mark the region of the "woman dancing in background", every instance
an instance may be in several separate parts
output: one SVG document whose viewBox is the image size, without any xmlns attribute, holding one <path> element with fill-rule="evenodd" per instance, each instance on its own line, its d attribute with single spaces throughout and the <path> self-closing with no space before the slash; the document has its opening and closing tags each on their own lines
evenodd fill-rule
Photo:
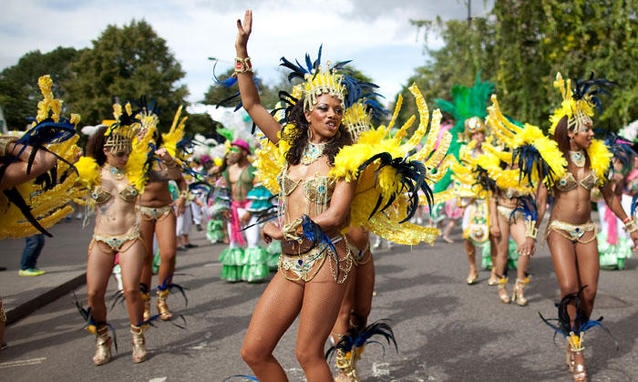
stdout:
<svg viewBox="0 0 638 382">
<path fill-rule="evenodd" d="M 118 254 L 122 277 L 125 301 L 130 323 L 130 331 L 132 335 L 132 358 L 135 363 L 143 362 L 147 355 L 144 333 L 148 325 L 143 321 L 143 312 L 144 306 L 139 288 L 139 281 L 144 264 L 145 250 L 140 228 L 141 217 L 136 207 L 139 194 L 144 188 L 145 165 L 149 136 L 136 142 L 135 151 L 132 142 L 137 135 L 140 126 L 138 121 L 134 120 L 129 109 L 122 111 L 118 104 L 114 108 L 117 122 L 108 127 L 103 126 L 90 136 L 86 148 L 87 156 L 81 158 L 77 165 L 80 177 L 90 192 L 89 203 L 94 204 L 96 211 L 94 233 L 88 249 L 87 270 L 87 290 L 90 319 L 89 330 L 94 330 L 96 335 L 96 351 L 92 361 L 98 366 L 110 362 L 112 339 L 108 334 L 107 315 L 105 300 L 105 294 L 114 262 L 114 255 Z"/>
</svg>

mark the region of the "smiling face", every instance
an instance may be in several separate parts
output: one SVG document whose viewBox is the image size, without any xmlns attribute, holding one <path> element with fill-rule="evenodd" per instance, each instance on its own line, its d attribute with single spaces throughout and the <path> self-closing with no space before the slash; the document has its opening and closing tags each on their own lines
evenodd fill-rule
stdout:
<svg viewBox="0 0 638 382">
<path fill-rule="evenodd" d="M 587 118 L 582 121 L 579 125 L 577 129 L 568 133 L 570 140 L 570 150 L 576 151 L 582 149 L 587 149 L 591 144 L 594 134 L 592 127 L 593 124 L 591 118 Z"/>
<path fill-rule="evenodd" d="M 327 141 L 334 137 L 340 127 L 344 112 L 344 108 L 342 100 L 328 94 L 323 94 L 317 98 L 317 102 L 311 111 L 306 111 L 305 114 L 306 119 L 309 123 L 309 131 L 310 140 L 314 143 L 319 143 Z"/>
</svg>

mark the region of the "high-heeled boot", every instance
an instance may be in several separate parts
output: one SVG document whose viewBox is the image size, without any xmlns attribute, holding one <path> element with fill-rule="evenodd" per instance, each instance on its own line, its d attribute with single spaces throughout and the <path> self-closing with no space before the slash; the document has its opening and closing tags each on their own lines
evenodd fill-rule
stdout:
<svg viewBox="0 0 638 382">
<path fill-rule="evenodd" d="M 499 278 L 498 287 L 498 291 L 497 291 L 499 298 L 502 303 L 509 304 L 510 302 L 510 298 L 506 288 L 508 282 L 508 278 L 506 277 L 501 277 Z"/>
<path fill-rule="evenodd" d="M 580 335 L 576 335 L 574 332 L 570 332 L 570 334 L 568 338 L 569 350 L 571 354 L 571 361 L 568 366 L 570 366 L 570 372 L 572 372 L 574 382 L 587 382 L 587 374 L 585 366 L 584 354 L 583 337 L 583 332 L 580 333 Z"/>
<path fill-rule="evenodd" d="M 140 363 L 146 360 L 147 352 L 145 343 L 144 332 L 148 326 L 146 325 L 142 325 L 138 326 L 131 324 L 130 327 L 130 331 L 132 335 L 132 358 L 135 363 Z"/>
<path fill-rule="evenodd" d="M 172 314 L 168 307 L 167 302 L 166 303 L 169 292 L 169 289 L 163 291 L 159 290 L 157 292 L 157 308 L 160 315 L 160 319 L 164 321 L 170 320 L 172 318 Z"/>
<path fill-rule="evenodd" d="M 335 382 L 359 382 L 359 380 L 356 368 L 356 360 L 357 356 L 355 351 L 345 352 L 341 349 L 337 349 L 335 359 L 336 367 L 338 371 L 338 374 L 335 378 Z"/>
<path fill-rule="evenodd" d="M 109 362 L 111 358 L 111 348 L 112 340 L 108 333 L 108 326 L 104 325 L 99 325 L 96 330 L 96 351 L 93 357 L 93 361 L 96 366 L 100 366 Z"/>
<path fill-rule="evenodd" d="M 527 306 L 528 300 L 524 295 L 524 291 L 525 287 L 529 282 L 529 278 L 521 279 L 517 278 L 515 284 L 511 300 L 520 306 Z"/>
<path fill-rule="evenodd" d="M 143 302 L 144 309 L 143 314 L 143 320 L 146 321 L 150 320 L 151 316 L 150 307 L 151 306 L 150 295 L 148 292 L 141 292 L 141 298 Z"/>
</svg>

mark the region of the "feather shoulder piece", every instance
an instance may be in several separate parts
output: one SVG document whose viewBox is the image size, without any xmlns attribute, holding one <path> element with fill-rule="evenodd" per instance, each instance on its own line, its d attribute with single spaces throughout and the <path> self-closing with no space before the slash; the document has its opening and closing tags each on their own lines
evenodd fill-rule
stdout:
<svg viewBox="0 0 638 382">
<path fill-rule="evenodd" d="M 557 179 L 562 178 L 566 172 L 567 161 L 558 148 L 557 142 L 547 136 L 536 126 L 528 124 L 521 126 L 514 123 L 502 114 L 497 97 L 492 95 L 492 104 L 488 109 L 489 114 L 488 123 L 492 128 L 495 135 L 513 150 L 513 162 L 517 160 L 521 181 L 524 177 L 531 186 L 538 185 L 542 179 L 550 189 Z"/>
<path fill-rule="evenodd" d="M 422 241 L 432 243 L 439 231 L 434 228 L 422 227 L 406 223 L 414 213 L 419 204 L 419 196 L 424 197 L 431 204 L 433 199 L 431 190 L 427 182 L 428 170 L 423 162 L 433 166 L 442 163 L 446 156 L 434 152 L 433 140 L 437 138 L 440 119 L 440 113 L 436 113 L 430 128 L 430 114 L 417 86 L 411 86 L 410 91 L 414 94 L 419 112 L 420 122 L 412 137 L 403 143 L 401 138 L 406 136 L 407 124 L 412 124 L 416 118 L 411 118 L 393 137 L 390 133 L 392 125 L 376 127 L 362 133 L 358 141 L 352 145 L 344 147 L 335 158 L 335 165 L 329 174 L 334 177 L 357 182 L 355 194 L 351 207 L 351 220 L 353 225 L 362 226 L 381 236 L 403 244 L 417 244 Z M 416 148 L 425 136 L 425 143 L 420 149 Z M 395 109 L 394 116 L 399 112 Z"/>
<path fill-rule="evenodd" d="M 76 145 L 79 137 L 75 132 L 75 126 L 80 120 L 79 115 L 72 114 L 70 119 L 63 118 L 61 114 L 63 101 L 55 98 L 51 90 L 53 83 L 49 75 L 39 77 L 38 82 L 43 98 L 38 104 L 37 114 L 31 128 L 24 133 L 12 134 L 10 139 L 32 148 L 26 170 L 29 174 L 38 150 L 46 151 L 54 155 L 58 160 L 55 166 L 39 176 L 0 192 L 0 215 L 2 219 L 0 230 L 0 239 L 25 237 L 38 233 L 52 236 L 47 230 L 74 210 L 69 204 L 77 197 L 81 189 L 76 184 L 75 168 L 73 164 L 81 149 Z M 5 156 L 0 164 L 0 179 L 6 169 L 17 157 Z"/>
<path fill-rule="evenodd" d="M 188 117 L 187 116 L 181 117 L 183 107 L 181 104 L 175 114 L 171 127 L 168 133 L 163 133 L 162 136 L 164 144 L 163 145 L 171 156 L 174 158 L 177 158 L 177 143 L 183 139 L 184 135 L 185 123 Z"/>
<path fill-rule="evenodd" d="M 289 148 L 288 144 L 285 140 L 280 139 L 277 145 L 268 140 L 265 136 L 261 135 L 259 148 L 256 148 L 254 154 L 254 164 L 257 170 L 256 174 L 263 186 L 267 188 L 272 194 L 278 194 L 281 189 L 277 180 L 285 165 L 285 155 Z"/>
<path fill-rule="evenodd" d="M 147 129 L 142 136 L 137 135 L 133 139 L 131 152 L 125 168 L 125 174 L 131 185 L 133 185 L 139 194 L 143 193 L 148 177 L 153 158 L 153 130 Z"/>
<path fill-rule="evenodd" d="M 590 159 L 591 167 L 597 178 L 597 185 L 599 186 L 603 184 L 607 181 L 607 174 L 611 165 L 611 160 L 613 155 L 604 141 L 597 139 L 593 139 L 587 150 L 588 155 Z"/>
</svg>

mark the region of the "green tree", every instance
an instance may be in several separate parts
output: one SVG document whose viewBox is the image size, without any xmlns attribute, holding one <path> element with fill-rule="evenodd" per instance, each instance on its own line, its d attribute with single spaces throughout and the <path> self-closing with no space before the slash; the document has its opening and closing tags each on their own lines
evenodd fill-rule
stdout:
<svg viewBox="0 0 638 382">
<path fill-rule="evenodd" d="M 29 52 L 21 57 L 16 65 L 4 69 L 0 74 L 0 102 L 7 121 L 8 128 L 14 130 L 22 130 L 26 125 L 29 118 L 35 117 L 37 110 L 37 104 L 42 98 L 38 84 L 38 78 L 43 75 L 49 74 L 53 80 L 53 92 L 55 97 L 65 100 L 65 107 L 68 103 L 65 90 L 61 85 L 70 75 L 69 66 L 78 56 L 81 52 L 73 48 L 59 47 L 52 51 L 44 54 L 38 50 Z"/>
<path fill-rule="evenodd" d="M 230 79 L 234 72 L 234 68 L 230 68 L 222 74 L 217 77 L 218 81 L 210 85 L 208 90 L 205 94 L 202 104 L 223 106 L 230 107 L 236 107 L 240 100 L 238 90 L 236 83 L 229 87 L 222 84 L 224 82 Z M 278 101 L 278 94 L 275 88 L 270 87 L 262 81 L 261 81 L 257 72 L 253 73 L 258 80 L 258 85 L 261 103 L 269 110 L 273 109 Z"/>
<path fill-rule="evenodd" d="M 449 91 L 455 83 L 470 87 L 478 70 L 482 70 L 482 79 L 494 82 L 504 111 L 516 119 L 547 128 L 549 115 L 560 102 L 560 93 L 552 87 L 556 73 L 561 72 L 565 78 L 579 79 L 588 77 L 592 72 L 598 77 L 616 81 L 620 84 L 611 91 L 612 97 L 602 100 L 605 111 L 597 123 L 601 126 L 617 130 L 638 117 L 638 22 L 637 18 L 638 0 L 603 0 L 594 2 L 582 0 L 566 2 L 559 0 L 526 1 L 522 0 L 496 0 L 490 16 L 486 18 L 475 18 L 469 23 L 458 20 L 443 22 L 439 19 L 411 21 L 413 25 L 424 30 L 426 37 L 432 30 L 439 34 L 444 44 L 440 49 L 429 49 L 427 37 L 425 52 L 429 58 L 408 81 L 401 94 L 408 98 L 407 86 L 413 82 L 417 83 L 428 101 L 438 98 L 449 99 Z M 415 113 L 406 102 L 401 117 Z"/>
<path fill-rule="evenodd" d="M 434 100 L 438 98 L 450 100 L 450 91 L 454 85 L 459 84 L 471 87 L 474 83 L 477 73 L 482 72 L 481 77 L 485 80 L 490 80 L 494 75 L 494 67 L 491 63 L 494 49 L 494 25 L 486 18 L 474 18 L 471 23 L 459 20 L 451 20 L 445 21 L 438 17 L 434 20 L 412 20 L 411 23 L 422 31 L 425 41 L 424 55 L 428 58 L 423 66 L 417 68 L 415 73 L 403 87 L 400 93 L 404 99 L 403 105 L 397 121 L 399 125 L 403 123 L 412 115 L 416 115 L 416 105 L 412 102 L 413 98 L 407 87 L 415 83 L 423 94 L 430 109 L 435 108 Z M 443 45 L 437 49 L 428 47 L 429 34 L 438 34 L 443 41 Z"/>
<path fill-rule="evenodd" d="M 149 102 L 153 99 L 159 108 L 160 130 L 165 131 L 170 127 L 175 112 L 180 105 L 187 105 L 185 99 L 188 95 L 188 90 L 180 81 L 185 75 L 180 65 L 167 47 L 165 40 L 157 35 L 146 21 L 134 21 L 121 28 L 110 24 L 97 40 L 93 41 L 92 49 L 85 50 L 71 66 L 72 76 L 63 84 L 69 94 L 68 101 L 74 112 L 82 113 L 84 124 L 95 124 L 104 119 L 112 119 L 112 105 L 115 100 L 124 103 L 129 101 L 133 104 L 139 101 L 141 96 L 145 96 Z"/>
</svg>

